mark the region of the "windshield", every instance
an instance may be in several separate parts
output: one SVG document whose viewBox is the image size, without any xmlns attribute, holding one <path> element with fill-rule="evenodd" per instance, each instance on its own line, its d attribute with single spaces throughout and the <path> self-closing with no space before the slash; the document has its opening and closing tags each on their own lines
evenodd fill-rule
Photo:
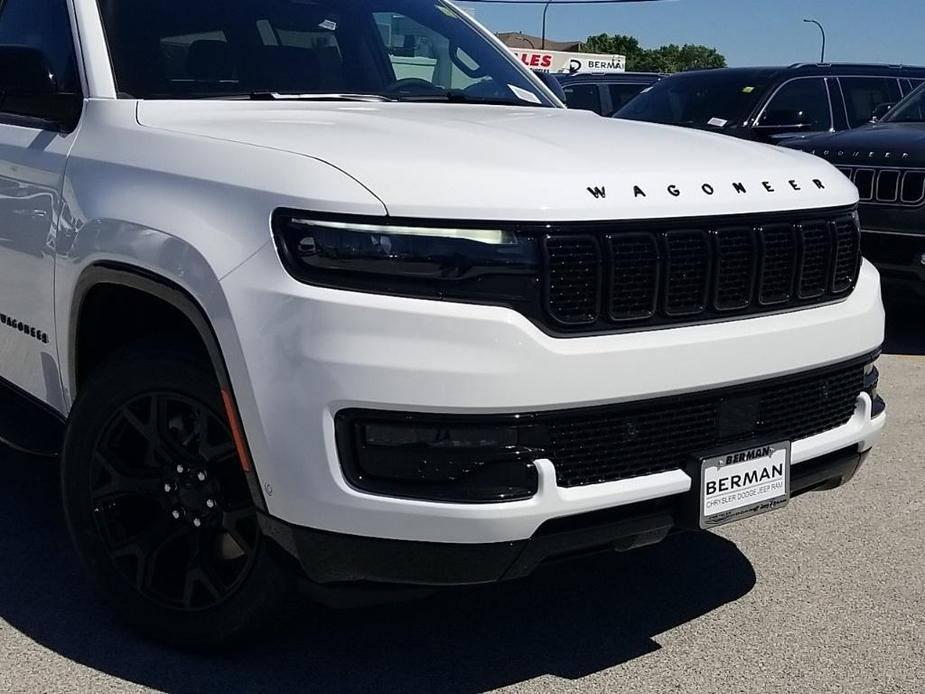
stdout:
<svg viewBox="0 0 925 694">
<path fill-rule="evenodd" d="M 620 118 L 678 125 L 720 128 L 744 122 L 754 107 L 766 84 L 767 76 L 757 71 L 735 71 L 700 72 L 676 75 L 657 83 L 642 93 L 617 112 L 616 117 Z"/>
<path fill-rule="evenodd" d="M 918 88 L 893 108 L 882 120 L 882 122 L 907 123 L 925 123 L 925 85 Z"/>
<path fill-rule="evenodd" d="M 99 0 L 120 97 L 146 99 L 264 97 L 271 95 L 371 95 L 402 100 L 444 100 L 550 106 L 554 105 L 507 53 L 493 44 L 464 16 L 447 4 L 428 0 L 122 0 Z"/>
</svg>

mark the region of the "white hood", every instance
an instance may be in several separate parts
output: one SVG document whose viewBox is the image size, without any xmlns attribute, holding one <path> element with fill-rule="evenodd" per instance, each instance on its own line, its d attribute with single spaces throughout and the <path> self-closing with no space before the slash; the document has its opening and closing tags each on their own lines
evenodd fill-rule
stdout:
<svg viewBox="0 0 925 694">
<path fill-rule="evenodd" d="M 381 200 L 392 216 L 458 219 L 557 221 L 677 217 L 792 210 L 849 205 L 857 202 L 857 191 L 838 170 L 812 156 L 699 131 L 603 118 L 585 112 L 549 109 L 448 104 L 183 101 L 145 101 L 138 104 L 138 122 L 144 126 L 272 148 L 322 160 L 352 176 Z"/>
</svg>

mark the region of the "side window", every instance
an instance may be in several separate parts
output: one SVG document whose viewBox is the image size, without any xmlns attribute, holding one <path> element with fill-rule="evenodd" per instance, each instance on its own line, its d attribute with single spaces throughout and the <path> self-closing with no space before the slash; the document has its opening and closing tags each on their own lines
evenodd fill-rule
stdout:
<svg viewBox="0 0 925 694">
<path fill-rule="evenodd" d="M 608 86 L 609 91 L 614 112 L 617 112 L 644 89 L 646 85 L 639 83 L 615 83 Z"/>
<path fill-rule="evenodd" d="M 79 81 L 74 47 L 69 16 L 65 0 L 5 0 L 0 7 L 0 45 L 16 45 L 39 49 L 43 52 L 49 61 L 56 78 L 59 90 L 63 92 L 79 92 Z"/>
<path fill-rule="evenodd" d="M 567 106 L 571 109 L 586 110 L 592 111 L 600 115 L 602 112 L 602 107 L 599 90 L 597 84 L 575 84 L 566 86 L 564 88 Z"/>
<path fill-rule="evenodd" d="M 840 81 L 844 95 L 850 127 L 858 127 L 870 121 L 874 111 L 879 105 L 886 103 L 895 103 L 900 100 L 901 94 L 897 80 L 893 78 L 861 77 L 841 77 Z"/>
<path fill-rule="evenodd" d="M 830 105 L 827 88 L 822 78 L 795 79 L 784 85 L 772 98 L 765 110 L 759 125 L 791 126 L 805 125 L 808 131 L 828 131 L 832 126 Z M 783 121 L 798 120 L 794 124 Z"/>
</svg>

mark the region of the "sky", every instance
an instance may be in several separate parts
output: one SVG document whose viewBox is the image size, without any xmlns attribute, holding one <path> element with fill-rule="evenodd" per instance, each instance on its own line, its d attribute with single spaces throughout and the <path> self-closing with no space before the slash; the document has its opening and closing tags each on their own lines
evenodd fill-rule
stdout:
<svg viewBox="0 0 925 694">
<path fill-rule="evenodd" d="M 925 0 L 661 0 L 663 1 L 604 5 L 553 6 L 548 10 L 547 37 L 556 40 L 582 40 L 589 35 L 601 33 L 634 35 L 648 49 L 668 43 L 702 43 L 716 48 L 727 57 L 730 65 L 770 65 L 819 60 L 822 38 L 817 27 L 801 22 L 805 17 L 817 19 L 825 26 L 828 37 L 827 61 L 899 63 L 925 65 L 925 43 L 922 39 L 925 22 Z M 494 32 L 511 31 L 541 35 L 542 5 L 492 5 L 457 0 L 460 5 L 473 8 L 478 19 Z"/>
</svg>

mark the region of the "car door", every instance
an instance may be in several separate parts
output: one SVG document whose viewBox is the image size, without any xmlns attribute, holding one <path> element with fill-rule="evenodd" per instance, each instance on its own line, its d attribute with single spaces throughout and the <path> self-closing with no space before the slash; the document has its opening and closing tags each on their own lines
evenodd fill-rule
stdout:
<svg viewBox="0 0 925 694">
<path fill-rule="evenodd" d="M 759 139 L 772 142 L 789 137 L 831 131 L 833 127 L 833 116 L 828 87 L 823 77 L 806 77 L 791 79 L 776 90 L 762 109 L 755 122 L 754 130 Z"/>
<path fill-rule="evenodd" d="M 0 103 L 0 378 L 60 410 L 63 406 L 54 335 L 54 233 L 61 206 L 62 183 L 67 157 L 76 133 L 63 131 L 58 108 L 60 94 L 71 94 L 79 114 L 79 79 L 67 0 L 1 0 L 0 13 L 0 77 L 5 96 Z M 30 85 L 22 86 L 23 74 L 17 74 L 17 55 L 22 55 L 23 48 L 36 49 L 45 55 L 45 65 L 53 76 L 48 92 L 35 99 Z"/>
</svg>

